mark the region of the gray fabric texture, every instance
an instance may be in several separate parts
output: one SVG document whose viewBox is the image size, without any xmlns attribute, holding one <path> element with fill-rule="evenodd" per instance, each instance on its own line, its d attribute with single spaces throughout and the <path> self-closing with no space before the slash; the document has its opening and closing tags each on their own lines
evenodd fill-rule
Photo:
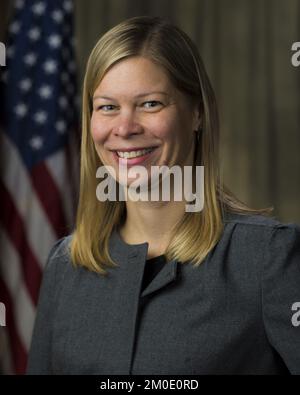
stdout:
<svg viewBox="0 0 300 395">
<path fill-rule="evenodd" d="M 189 262 L 181 263 L 175 260 L 167 263 L 145 289 L 140 291 L 147 257 L 148 243 L 128 246 L 115 230 L 110 239 L 110 254 L 120 266 L 108 269 L 108 277 L 104 277 L 81 268 L 74 268 L 70 261 L 68 250 L 70 236 L 58 241 L 51 250 L 44 274 L 27 370 L 27 374 L 124 374 L 166 375 L 243 374 L 300 374 L 300 327 L 292 324 L 292 306 L 300 300 L 300 227 L 296 224 L 282 224 L 275 219 L 259 216 L 229 215 L 226 220 L 223 234 L 219 242 L 199 267 L 193 267 Z"/>
</svg>

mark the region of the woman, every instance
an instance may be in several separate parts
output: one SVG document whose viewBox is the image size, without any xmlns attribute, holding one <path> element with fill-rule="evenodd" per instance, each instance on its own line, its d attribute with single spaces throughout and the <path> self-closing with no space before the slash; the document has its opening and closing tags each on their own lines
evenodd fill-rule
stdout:
<svg viewBox="0 0 300 395">
<path fill-rule="evenodd" d="M 123 22 L 106 33 L 95 46 L 89 58 L 84 82 L 81 166 L 81 188 L 76 227 L 72 235 L 57 242 L 50 253 L 43 280 L 27 372 L 35 374 L 265 374 L 300 373 L 300 319 L 298 310 L 300 299 L 300 228 L 293 224 L 285 225 L 265 215 L 269 210 L 252 210 L 236 199 L 223 185 L 220 175 L 218 152 L 219 139 L 216 103 L 209 81 L 195 46 L 184 32 L 160 18 L 136 17 Z M 102 200 L 95 197 L 99 181 L 95 174 L 99 167 L 107 166 L 117 182 L 117 189 L 129 190 L 136 178 L 125 171 L 136 168 L 137 164 L 147 171 L 146 178 L 140 178 L 141 186 L 150 186 L 152 166 L 204 167 L 204 206 L 201 211 L 187 212 L 185 197 L 178 201 L 174 197 L 174 181 L 170 201 L 135 201 L 129 197 L 125 200 Z"/>
</svg>

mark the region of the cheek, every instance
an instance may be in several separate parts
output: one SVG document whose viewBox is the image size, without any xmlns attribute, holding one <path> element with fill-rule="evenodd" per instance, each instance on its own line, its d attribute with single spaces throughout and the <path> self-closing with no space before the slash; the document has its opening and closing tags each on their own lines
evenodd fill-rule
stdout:
<svg viewBox="0 0 300 395">
<path fill-rule="evenodd" d="M 152 132 L 154 134 L 160 139 L 165 140 L 170 140 L 175 137 L 176 133 L 176 128 L 178 128 L 177 121 L 173 118 L 163 118 L 165 119 L 160 119 L 156 121 L 158 122 L 153 122 L 149 128 Z"/>
<path fill-rule="evenodd" d="M 104 123 L 99 121 L 96 116 L 93 115 L 91 118 L 90 128 L 93 141 L 98 144 L 103 142 L 105 139 L 106 134 L 105 130 L 106 130 Z"/>
<path fill-rule="evenodd" d="M 182 137 L 182 133 L 186 131 L 189 124 L 190 123 L 189 118 L 187 111 L 180 106 L 176 106 L 176 108 L 173 108 L 171 112 L 167 114 L 167 116 L 161 119 L 157 129 L 161 131 L 160 132 L 162 137 L 168 140 L 172 140 L 177 139 Z"/>
</svg>

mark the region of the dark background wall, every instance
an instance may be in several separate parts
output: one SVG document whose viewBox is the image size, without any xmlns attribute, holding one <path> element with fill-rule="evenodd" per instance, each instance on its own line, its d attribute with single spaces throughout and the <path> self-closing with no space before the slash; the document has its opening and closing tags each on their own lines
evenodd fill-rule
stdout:
<svg viewBox="0 0 300 395">
<path fill-rule="evenodd" d="M 275 206 L 275 216 L 286 222 L 300 222 L 300 68 L 293 67 L 291 63 L 291 44 L 300 40 L 300 0 L 154 0 L 150 1 L 136 0 L 75 0 L 75 16 L 78 60 L 81 82 L 88 54 L 102 33 L 122 20 L 135 15 L 156 15 L 165 16 L 185 30 L 197 44 L 206 66 L 218 99 L 221 119 L 221 146 L 222 170 L 226 184 L 243 200 L 255 207 Z M 0 33 L 3 42 L 3 33 L 9 14 L 10 1 L 1 1 L 0 10 Z"/>
</svg>

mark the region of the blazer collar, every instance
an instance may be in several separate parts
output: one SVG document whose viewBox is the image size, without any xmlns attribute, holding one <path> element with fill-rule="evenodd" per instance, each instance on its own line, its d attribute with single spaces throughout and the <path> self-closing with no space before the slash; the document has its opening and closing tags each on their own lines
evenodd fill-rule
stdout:
<svg viewBox="0 0 300 395">
<path fill-rule="evenodd" d="M 127 264 L 128 270 L 132 270 L 144 273 L 146 263 L 149 244 L 148 242 L 137 244 L 128 244 L 122 239 L 116 227 L 111 234 L 110 243 L 110 250 L 112 258 L 116 260 L 118 264 L 122 265 Z M 166 263 L 159 272 L 146 288 L 142 291 L 141 296 L 145 296 L 164 287 L 173 281 L 175 281 L 178 275 L 178 261 L 175 259 Z M 142 279 L 141 275 L 140 282 Z"/>
</svg>

